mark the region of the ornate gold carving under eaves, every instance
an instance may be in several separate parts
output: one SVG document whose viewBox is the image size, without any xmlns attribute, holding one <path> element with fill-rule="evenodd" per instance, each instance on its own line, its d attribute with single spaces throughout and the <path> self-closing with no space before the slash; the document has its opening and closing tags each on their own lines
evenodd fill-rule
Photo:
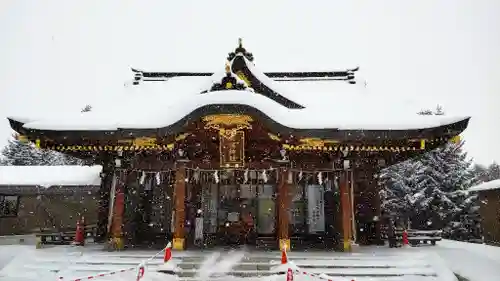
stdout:
<svg viewBox="0 0 500 281">
<path fill-rule="evenodd" d="M 324 147 L 326 143 L 327 144 L 334 144 L 338 143 L 337 141 L 333 140 L 323 140 L 319 138 L 305 138 L 300 140 L 301 144 L 306 146 L 317 147 Z"/>
<path fill-rule="evenodd" d="M 249 123 L 254 120 L 249 116 L 245 115 L 229 114 L 220 114 L 216 115 L 212 115 L 206 116 L 202 119 L 205 123 L 204 129 L 214 129 L 219 131 L 220 136 L 230 139 L 234 138 L 237 132 L 244 129 L 252 129 L 252 125 Z"/>
<path fill-rule="evenodd" d="M 137 138 L 133 140 L 133 145 L 138 146 L 152 146 L 156 145 L 156 138 L 150 137 L 140 137 L 142 138 Z"/>
</svg>

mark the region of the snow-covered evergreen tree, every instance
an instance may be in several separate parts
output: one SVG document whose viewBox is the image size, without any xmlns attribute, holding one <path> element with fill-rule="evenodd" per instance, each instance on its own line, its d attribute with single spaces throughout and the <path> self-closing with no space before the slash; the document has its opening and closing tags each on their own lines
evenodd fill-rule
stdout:
<svg viewBox="0 0 500 281">
<path fill-rule="evenodd" d="M 50 166 L 55 165 L 84 165 L 88 163 L 80 159 L 54 151 L 37 148 L 32 143 L 24 143 L 16 139 L 9 140 L 7 146 L 5 146 L 1 152 L 2 158 L 1 165 L 29 166 L 34 165 Z"/>
<path fill-rule="evenodd" d="M 424 228 L 426 225 L 430 228 L 446 228 L 452 221 L 456 221 L 460 215 L 464 212 L 463 201 L 467 199 L 469 195 L 466 191 L 470 186 L 476 184 L 476 179 L 473 174 L 471 169 L 472 163 L 467 158 L 467 154 L 462 150 L 463 142 L 459 144 L 449 144 L 428 153 L 418 160 L 425 166 L 419 178 L 420 191 L 416 193 L 414 197 L 416 201 L 415 209 L 416 215 L 412 221 L 416 223 L 420 228 Z"/>
<path fill-rule="evenodd" d="M 500 166 L 495 162 L 488 167 L 488 174 L 489 180 L 493 180 L 500 179 Z"/>
<path fill-rule="evenodd" d="M 92 111 L 92 106 L 89 104 L 88 104 L 83 108 L 82 108 L 81 112 L 84 113 L 84 112 L 88 112 Z"/>
<path fill-rule="evenodd" d="M 384 213 L 394 217 L 400 217 L 406 219 L 410 218 L 412 228 L 421 229 L 442 229 L 450 236 L 473 236 L 477 238 L 479 234 L 478 207 L 476 194 L 471 194 L 466 190 L 471 186 L 479 183 L 478 173 L 480 166 L 472 167 L 472 160 L 468 159 L 466 153 L 462 150 L 463 142 L 456 144 L 450 143 L 414 159 L 409 160 L 387 168 L 381 172 L 379 182 L 382 186 L 382 206 Z M 444 115 L 444 109 L 438 105 L 435 110 L 421 110 L 418 115 Z M 500 178 L 500 169 L 498 165 L 492 169 L 498 168 L 498 174 Z M 485 173 L 490 174 L 489 169 Z"/>
<path fill-rule="evenodd" d="M 393 218 L 398 218 L 406 224 L 413 215 L 414 211 L 414 201 L 413 196 L 417 191 L 416 180 L 414 177 L 422 167 L 421 162 L 408 160 L 383 169 L 379 176 L 379 184 L 383 187 L 381 190 L 382 208 L 384 211 L 384 215 L 387 215 Z"/>
<path fill-rule="evenodd" d="M 23 143 L 18 140 L 9 140 L 7 146 L 2 150 L 2 154 L 4 157 L 5 165 L 17 165 L 21 166 L 32 165 L 39 165 L 45 160 L 42 152 L 36 149 L 31 144 L 27 144 Z"/>
</svg>

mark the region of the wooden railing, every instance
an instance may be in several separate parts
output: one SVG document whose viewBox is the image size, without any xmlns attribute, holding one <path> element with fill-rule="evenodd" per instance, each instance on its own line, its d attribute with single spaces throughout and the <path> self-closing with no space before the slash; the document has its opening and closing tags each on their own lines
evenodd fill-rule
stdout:
<svg viewBox="0 0 500 281">
<path fill-rule="evenodd" d="M 41 229 L 41 231 L 35 234 L 37 240 L 40 244 L 45 245 L 69 245 L 75 240 L 76 230 L 64 229 L 60 229 L 60 231 L 55 233 L 53 229 Z M 85 225 L 84 236 L 86 238 L 95 238 L 97 229 L 97 225 Z"/>
<path fill-rule="evenodd" d="M 415 246 L 422 244 L 428 244 L 429 242 L 433 245 L 436 245 L 437 241 L 442 241 L 442 230 L 427 230 L 407 229 L 408 237 L 408 241 L 410 245 Z M 396 240 L 400 243 L 402 243 L 403 232 L 404 230 L 398 227 L 395 231 Z M 384 229 L 383 233 L 383 237 L 386 241 L 388 238 L 386 229 Z"/>
</svg>

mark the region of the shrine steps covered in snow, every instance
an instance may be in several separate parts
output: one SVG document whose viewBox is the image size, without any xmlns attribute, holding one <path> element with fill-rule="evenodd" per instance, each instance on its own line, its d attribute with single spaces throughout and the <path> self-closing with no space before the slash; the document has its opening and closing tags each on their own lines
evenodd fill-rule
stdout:
<svg viewBox="0 0 500 281">
<path fill-rule="evenodd" d="M 358 248 L 353 254 L 323 251 L 307 252 L 292 252 L 288 254 L 289 260 L 307 274 L 325 274 L 334 278 L 339 277 L 349 278 L 357 280 L 404 280 L 410 276 L 419 280 L 437 280 L 443 270 L 435 261 L 435 257 L 430 253 L 423 253 L 416 249 L 392 249 L 375 247 Z M 34 276 L 53 276 L 78 277 L 127 268 L 135 266 L 156 253 L 156 251 L 133 250 L 109 253 L 90 248 L 85 248 L 80 252 L 76 252 L 75 248 L 65 247 L 37 250 L 24 248 L 24 254 L 18 257 L 0 271 L 0 278 L 13 278 L 13 280 L 27 280 Z M 280 264 L 280 252 L 276 251 L 268 252 L 258 252 L 245 253 L 244 258 L 235 264 L 227 273 L 232 278 L 238 279 L 244 277 L 255 278 L 273 275 L 272 268 Z M 178 266 L 181 270 L 178 275 L 183 280 L 193 280 L 206 260 L 216 252 L 213 251 L 186 251 L 182 252 L 173 252 L 173 260 L 178 262 Z M 161 255 L 148 262 L 145 277 L 147 281 L 148 272 L 154 272 L 163 262 Z M 229 256 L 228 252 L 222 252 L 219 259 Z M 224 278 L 213 276 L 209 280 L 224 280 Z M 123 273 L 119 278 L 126 278 L 126 274 L 134 275 L 131 273 Z M 100 280 L 116 280 L 104 278 Z"/>
</svg>

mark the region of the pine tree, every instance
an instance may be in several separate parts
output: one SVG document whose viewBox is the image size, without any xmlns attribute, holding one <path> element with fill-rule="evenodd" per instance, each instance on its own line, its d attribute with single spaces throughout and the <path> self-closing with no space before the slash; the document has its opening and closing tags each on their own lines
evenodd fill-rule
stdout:
<svg viewBox="0 0 500 281">
<path fill-rule="evenodd" d="M 31 144 L 27 144 L 23 143 L 18 140 L 9 140 L 7 146 L 2 150 L 2 154 L 4 157 L 5 165 L 16 165 L 20 166 L 33 165 L 40 165 L 43 161 L 44 163 L 42 153 L 34 148 Z"/>
<path fill-rule="evenodd" d="M 491 170 L 477 165 L 472 168 L 472 161 L 467 159 L 467 154 L 462 150 L 463 142 L 459 144 L 448 144 L 425 154 L 421 156 L 387 168 L 381 173 L 380 182 L 383 186 L 382 192 L 383 198 L 382 206 L 384 213 L 395 216 L 410 218 L 412 228 L 421 229 L 444 229 L 449 236 L 472 237 L 477 238 L 480 232 L 478 217 L 478 204 L 476 195 L 466 191 L 469 187 L 478 183 L 480 172 L 484 175 L 497 174 L 500 178 L 500 169 L 498 165 L 492 166 Z M 434 111 L 422 109 L 418 115 L 445 115 L 445 111 L 439 104 Z"/>
<path fill-rule="evenodd" d="M 471 167 L 471 160 L 467 160 L 467 154 L 462 151 L 463 142 L 459 144 L 449 144 L 426 154 L 420 161 L 427 167 L 422 178 L 423 196 L 416 208 L 417 212 L 420 212 L 419 221 L 420 226 L 426 219 L 428 225 L 434 228 L 439 228 L 450 227 L 450 222 L 459 220 L 459 216 L 464 212 L 464 207 L 463 203 L 469 196 L 466 190 L 476 182 Z"/>
<path fill-rule="evenodd" d="M 435 111 L 432 113 L 435 115 L 445 115 L 445 113 L 442 106 L 441 105 L 437 105 Z"/>
<path fill-rule="evenodd" d="M 483 165 L 475 163 L 472 168 L 472 172 L 475 176 L 479 182 L 485 182 L 490 180 L 490 178 L 488 168 Z"/>
<path fill-rule="evenodd" d="M 63 165 L 82 165 L 91 164 L 92 160 L 87 161 L 76 158 L 72 156 L 49 150 L 37 148 L 32 143 L 24 143 L 16 139 L 12 140 L 9 140 L 7 145 L 1 152 L 2 158 L 1 165 L 25 166 L 40 165 L 44 166 Z"/>
<path fill-rule="evenodd" d="M 493 180 L 500 179 L 500 166 L 495 162 L 488 167 L 488 179 L 489 181 Z"/>
<path fill-rule="evenodd" d="M 92 111 L 92 106 L 89 104 L 88 104 L 83 108 L 82 108 L 81 112 L 83 113 Z"/>
<path fill-rule="evenodd" d="M 422 167 L 421 163 L 417 161 L 407 160 L 382 170 L 379 177 L 379 185 L 383 186 L 381 194 L 382 204 L 382 209 L 384 210 L 384 214 L 393 218 L 399 218 L 406 224 L 413 215 L 415 202 L 414 197 L 415 192 L 418 191 L 417 182 L 414 176 L 418 175 Z"/>
</svg>

